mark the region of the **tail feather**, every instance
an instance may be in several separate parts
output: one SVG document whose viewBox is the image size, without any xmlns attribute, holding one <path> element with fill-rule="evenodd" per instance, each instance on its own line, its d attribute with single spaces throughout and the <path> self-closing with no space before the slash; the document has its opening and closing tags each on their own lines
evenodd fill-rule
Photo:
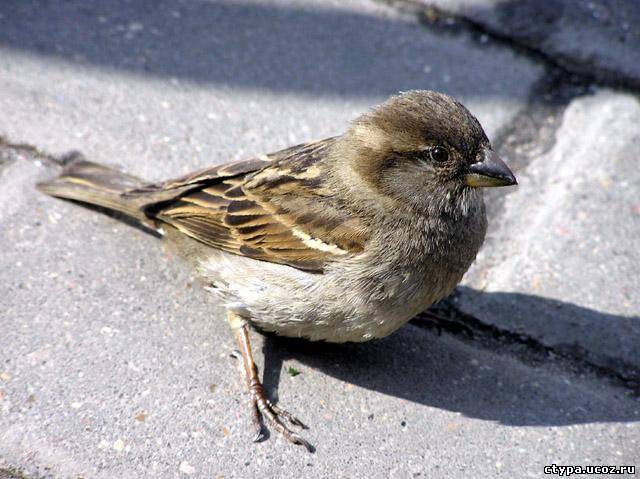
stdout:
<svg viewBox="0 0 640 479">
<path fill-rule="evenodd" d="M 146 183 L 138 178 L 101 165 L 84 160 L 77 161 L 66 167 L 61 175 L 51 181 L 37 184 L 39 190 L 51 196 L 73 200 L 91 204 L 118 211 L 145 223 L 149 220 L 143 210 L 144 203 L 143 199 L 124 198 L 122 194 L 127 191 L 142 187 Z"/>
</svg>

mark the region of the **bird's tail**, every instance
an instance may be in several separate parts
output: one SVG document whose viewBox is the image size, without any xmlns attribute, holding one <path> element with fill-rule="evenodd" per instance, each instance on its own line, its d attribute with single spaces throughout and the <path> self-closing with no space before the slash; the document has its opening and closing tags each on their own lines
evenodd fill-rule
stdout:
<svg viewBox="0 0 640 479">
<path fill-rule="evenodd" d="M 101 165 L 84 160 L 77 160 L 66 166 L 60 176 L 48 182 L 40 183 L 37 186 L 39 190 L 52 196 L 88 203 L 123 213 L 146 224 L 149 220 L 143 210 L 143 202 L 134 198 L 128 198 L 123 195 L 124 192 L 141 187 L 146 183 L 135 177 Z"/>
</svg>

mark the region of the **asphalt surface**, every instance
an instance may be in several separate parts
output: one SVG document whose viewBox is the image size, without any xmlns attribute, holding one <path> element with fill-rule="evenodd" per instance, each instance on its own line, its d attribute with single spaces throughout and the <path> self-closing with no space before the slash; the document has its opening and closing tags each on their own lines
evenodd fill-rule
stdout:
<svg viewBox="0 0 640 479">
<path fill-rule="evenodd" d="M 543 477 L 544 465 L 638 465 L 640 403 L 632 388 L 637 376 L 640 214 L 636 160 L 640 152 L 638 99 L 633 90 L 613 91 L 590 84 L 560 102 L 549 91 L 549 77 L 565 79 L 550 63 L 507 42 L 470 28 L 448 31 L 424 21 L 423 13 L 369 1 L 109 2 L 54 1 L 0 3 L 0 178 L 0 285 L 0 477 L 40 478 L 187 477 Z M 371 344 L 332 346 L 253 336 L 269 394 L 311 427 L 303 433 L 318 449 L 311 455 L 273 435 L 265 443 L 252 444 L 246 400 L 222 310 L 159 240 L 114 218 L 38 194 L 33 185 L 57 172 L 35 149 L 55 156 L 77 149 L 89 158 L 153 180 L 345 131 L 348 121 L 395 92 L 412 88 L 432 88 L 457 96 L 479 117 L 490 137 L 517 171 L 521 186 L 490 195 L 491 227 L 487 243 L 456 297 L 456 307 L 485 324 L 526 338 L 520 343 L 432 331 L 412 324 L 386 339 Z M 532 142 L 529 155 L 516 155 L 506 144 L 515 135 L 514 143 Z"/>
</svg>

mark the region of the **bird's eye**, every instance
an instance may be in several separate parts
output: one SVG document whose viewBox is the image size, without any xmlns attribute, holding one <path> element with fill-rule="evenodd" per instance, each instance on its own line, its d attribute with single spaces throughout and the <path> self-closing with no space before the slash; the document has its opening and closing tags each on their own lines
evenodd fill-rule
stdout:
<svg viewBox="0 0 640 479">
<path fill-rule="evenodd" d="M 449 156 L 448 150 L 441 146 L 437 146 L 430 150 L 430 152 L 431 158 L 435 161 L 440 163 L 448 160 Z"/>
</svg>

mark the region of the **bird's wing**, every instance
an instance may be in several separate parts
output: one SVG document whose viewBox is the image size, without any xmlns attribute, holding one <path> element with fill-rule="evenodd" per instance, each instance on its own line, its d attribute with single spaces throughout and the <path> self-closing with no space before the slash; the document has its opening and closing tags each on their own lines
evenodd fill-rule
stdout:
<svg viewBox="0 0 640 479">
<path fill-rule="evenodd" d="M 127 194 L 147 196 L 154 199 L 147 207 L 148 214 L 174 226 L 185 234 L 213 247 L 232 253 L 270 262 L 289 265 L 307 271 L 322 272 L 327 263 L 338 258 L 361 252 L 369 236 L 367 227 L 360 219 L 352 217 L 343 210 L 331 190 L 326 187 L 326 164 L 322 161 L 334 138 L 296 146 L 261 158 L 211 168 L 180 179 L 138 189 Z"/>
</svg>

